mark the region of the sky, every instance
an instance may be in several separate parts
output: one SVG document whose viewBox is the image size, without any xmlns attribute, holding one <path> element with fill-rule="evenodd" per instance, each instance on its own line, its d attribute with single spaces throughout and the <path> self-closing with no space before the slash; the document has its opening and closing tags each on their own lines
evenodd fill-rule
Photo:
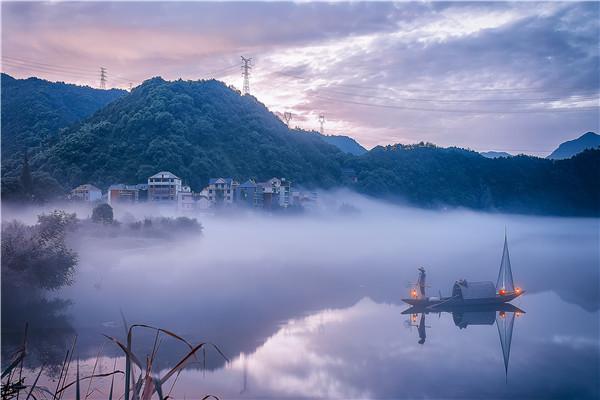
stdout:
<svg viewBox="0 0 600 400">
<path fill-rule="evenodd" d="M 129 88 L 157 75 L 169 80 L 215 78 L 241 89 L 243 85 L 240 56 L 251 57 L 250 93 L 276 113 L 292 112 L 291 126 L 319 130 L 319 114 L 325 115 L 324 133 L 350 135 L 367 148 L 379 145 L 428 141 L 443 146 L 460 146 L 480 151 L 493 150 L 546 156 L 561 142 L 575 138 L 588 131 L 599 132 L 600 52 L 600 3 L 573 2 L 433 3 L 343 2 L 335 3 L 289 2 L 2 2 L 2 71 L 20 78 L 32 76 L 99 87 L 100 66 L 107 69 L 107 87 Z"/>
</svg>

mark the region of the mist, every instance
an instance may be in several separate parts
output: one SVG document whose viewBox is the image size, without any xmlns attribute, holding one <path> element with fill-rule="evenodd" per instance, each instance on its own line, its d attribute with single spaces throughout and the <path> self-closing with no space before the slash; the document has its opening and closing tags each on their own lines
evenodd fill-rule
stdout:
<svg viewBox="0 0 600 400">
<path fill-rule="evenodd" d="M 356 307 L 383 307 L 394 315 L 406 308 L 401 300 L 409 295 L 409 284 L 416 281 L 418 266 L 426 267 L 429 295 L 449 295 L 453 283 L 459 279 L 496 281 L 506 232 L 510 251 L 515 284 L 526 291 L 526 296 L 559 298 L 582 313 L 597 319 L 599 304 L 598 219 L 543 217 L 485 213 L 463 210 L 427 210 L 393 205 L 345 191 L 319 193 L 319 205 L 300 214 L 282 214 L 239 210 L 185 215 L 198 220 L 203 228 L 201 232 L 168 231 L 163 235 L 149 235 L 129 229 L 127 221 L 182 215 L 172 210 L 147 205 L 114 207 L 115 219 L 121 222 L 119 229 L 99 225 L 96 231 L 87 230 L 69 236 L 69 245 L 80 255 L 74 283 L 48 296 L 70 300 L 71 304 L 64 311 L 79 336 L 78 341 L 83 358 L 95 356 L 103 333 L 119 337 L 123 335 L 121 312 L 129 323 L 143 323 L 170 329 L 194 342 L 207 341 L 217 344 L 234 362 L 226 368 L 239 368 L 242 355 L 255 353 L 279 335 L 292 320 L 302 321 L 330 310 L 351 310 Z M 32 208 L 4 208 L 3 222 L 17 218 L 32 224 L 38 213 L 60 208 L 87 219 L 92 208 L 71 203 Z M 166 368 L 186 352 L 175 343 L 166 340 L 157 367 Z M 152 346 L 153 335 L 140 333 L 135 345 L 143 352 Z M 208 369 L 220 369 L 226 362 L 214 354 L 208 354 Z M 360 397 L 366 393 L 354 392 L 324 392 L 324 396 L 332 395 Z M 121 355 L 116 347 L 105 352 L 115 357 Z"/>
</svg>

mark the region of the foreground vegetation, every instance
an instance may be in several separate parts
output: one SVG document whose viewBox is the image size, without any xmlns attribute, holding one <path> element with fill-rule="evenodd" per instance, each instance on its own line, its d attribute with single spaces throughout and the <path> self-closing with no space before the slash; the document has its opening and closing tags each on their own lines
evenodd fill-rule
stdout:
<svg viewBox="0 0 600 400">
<path fill-rule="evenodd" d="M 125 341 L 105 335 L 106 340 L 117 346 L 125 356 L 125 366 L 123 372 L 115 367 L 109 373 L 96 373 L 96 364 L 91 375 L 82 377 L 79 372 L 79 362 L 76 344 L 77 338 L 63 313 L 70 302 L 58 299 L 48 299 L 47 294 L 73 283 L 79 256 L 69 245 L 69 236 L 86 234 L 135 235 L 140 234 L 167 237 L 174 232 L 201 233 L 202 227 L 197 220 L 183 217 L 177 218 L 148 218 L 137 222 L 132 216 L 123 222 L 115 220 L 110 206 L 103 204 L 95 208 L 90 219 L 79 220 L 75 214 L 58 210 L 39 216 L 36 224 L 28 225 L 16 220 L 2 225 L 2 351 L 3 365 L 1 393 L 2 400 L 15 398 L 30 399 L 42 398 L 62 399 L 67 391 L 72 391 L 76 399 L 89 397 L 92 380 L 111 379 L 108 399 L 147 400 L 156 395 L 160 399 L 168 399 L 179 374 L 202 349 L 203 356 L 207 347 L 214 348 L 223 358 L 227 359 L 217 347 L 209 343 L 191 344 L 180 336 L 167 330 L 140 324 L 128 325 L 123 318 L 127 335 Z M 182 343 L 187 347 L 186 355 L 173 365 L 165 375 L 159 376 L 154 368 L 159 345 L 165 335 Z M 140 357 L 132 351 L 133 333 L 135 329 L 147 329 L 156 332 L 150 357 Z M 39 386 L 38 381 L 42 374 L 58 378 L 56 386 L 51 388 Z M 38 324 L 37 333 L 46 330 L 46 334 L 28 335 L 28 322 L 33 320 Z M 12 334 L 16 327 L 27 326 L 19 344 Z M 113 386 L 115 375 L 124 375 L 125 386 L 120 390 Z M 59 335 L 58 330 L 74 338 L 69 346 L 64 335 Z M 75 368 L 75 378 L 70 381 L 69 374 Z M 34 372 L 24 373 L 33 366 Z"/>
<path fill-rule="evenodd" d="M 124 322 L 127 335 L 125 343 L 111 336 L 105 335 L 106 340 L 117 346 L 123 353 L 125 357 L 125 364 L 124 371 L 117 368 L 116 359 L 112 371 L 103 373 L 96 373 L 100 352 L 97 355 L 91 375 L 85 376 L 80 375 L 80 361 L 76 353 L 77 336 L 75 336 L 69 349 L 65 349 L 65 355 L 62 364 L 58 366 L 59 373 L 56 386 L 52 388 L 38 385 L 40 376 L 45 372 L 44 364 L 36 371 L 32 371 L 31 380 L 24 374 L 24 363 L 28 354 L 27 331 L 27 325 L 23 341 L 10 358 L 10 363 L 2 372 L 1 396 L 2 400 L 8 400 L 21 397 L 25 399 L 51 396 L 52 399 L 62 399 L 68 390 L 73 391 L 76 399 L 86 399 L 91 395 L 92 381 L 110 377 L 110 386 L 107 397 L 108 400 L 117 399 L 149 400 L 155 395 L 161 400 L 169 399 L 177 381 L 178 376 L 187 365 L 197 358 L 198 353 L 202 350 L 202 355 L 206 358 L 206 348 L 212 348 L 226 361 L 230 361 L 215 344 L 203 342 L 193 345 L 179 335 L 164 329 L 141 324 L 128 325 Z M 155 364 L 158 351 L 162 339 L 161 335 L 170 337 L 182 343 L 187 349 L 187 353 L 177 362 L 161 377 L 153 368 Z M 147 329 L 155 332 L 155 340 L 149 356 L 142 362 L 140 357 L 133 352 L 133 335 L 134 329 Z M 124 386 L 121 390 L 115 386 L 115 375 L 124 375 Z M 69 380 L 69 372 L 75 369 L 75 376 L 74 380 Z M 212 395 L 204 395 L 201 399 L 218 398 Z M 84 392 L 83 387 L 88 387 Z"/>
</svg>

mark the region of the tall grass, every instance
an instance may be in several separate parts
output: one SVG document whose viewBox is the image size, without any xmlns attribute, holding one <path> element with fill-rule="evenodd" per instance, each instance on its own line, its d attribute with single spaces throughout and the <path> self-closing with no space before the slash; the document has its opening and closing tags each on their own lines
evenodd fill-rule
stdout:
<svg viewBox="0 0 600 400">
<path fill-rule="evenodd" d="M 46 365 L 41 366 L 32 384 L 28 385 L 23 374 L 23 365 L 27 355 L 27 326 L 26 326 L 23 343 L 11 357 L 11 362 L 2 373 L 1 396 L 2 400 L 50 398 L 54 400 L 61 400 L 67 390 L 74 387 L 76 400 L 85 400 L 96 390 L 92 390 L 92 380 L 102 378 L 111 377 L 110 387 L 107 399 L 144 400 L 149 400 L 154 397 L 163 400 L 170 399 L 179 374 L 196 356 L 201 349 L 205 358 L 205 351 L 207 347 L 215 350 L 226 362 L 230 361 L 217 346 L 211 343 L 205 342 L 193 345 L 182 337 L 168 330 L 143 324 L 135 324 L 128 326 L 124 319 L 124 325 L 126 333 L 126 343 L 107 335 L 103 335 L 108 341 L 116 345 L 125 354 L 125 371 L 117 369 L 116 360 L 111 372 L 103 373 L 96 373 L 96 368 L 101 355 L 104 343 L 97 354 L 91 375 L 82 377 L 80 373 L 79 356 L 75 361 L 75 379 L 67 384 L 67 378 L 76 349 L 77 337 L 74 338 L 70 349 L 66 351 L 64 360 L 60 367 L 60 371 L 56 387 L 52 390 L 46 387 L 37 385 Z M 153 370 L 162 338 L 166 335 L 182 343 L 187 349 L 187 353 L 162 376 Z M 144 364 L 132 350 L 133 346 L 134 330 L 143 329 L 155 331 L 154 343 L 150 355 L 146 356 Z M 114 379 L 116 375 L 124 375 L 124 385 L 122 389 L 122 394 L 118 394 Z M 87 380 L 87 389 L 82 397 L 81 386 Z M 165 394 L 163 388 L 171 380 L 169 391 Z M 205 395 L 203 399 L 218 398 L 212 395 Z"/>
</svg>

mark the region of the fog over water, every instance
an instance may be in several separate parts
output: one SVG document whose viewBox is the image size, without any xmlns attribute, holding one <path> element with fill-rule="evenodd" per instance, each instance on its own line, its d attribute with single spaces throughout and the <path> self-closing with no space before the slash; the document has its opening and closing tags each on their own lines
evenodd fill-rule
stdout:
<svg viewBox="0 0 600 400">
<path fill-rule="evenodd" d="M 465 210 L 430 211 L 392 205 L 355 195 L 321 194 L 321 206 L 300 216 L 242 212 L 197 215 L 204 228 L 203 233 L 179 233 L 167 238 L 129 234 L 123 224 L 120 231 L 73 235 L 69 241 L 80 257 L 74 284 L 51 295 L 73 301 L 64 311 L 70 328 L 79 334 L 78 347 L 86 368 L 91 365 L 102 343 L 101 333 L 123 337 L 121 311 L 129 323 L 146 323 L 175 331 L 193 343 L 207 340 L 218 345 L 232 362 L 226 363 L 209 351 L 206 372 L 198 363 L 181 375 L 173 393 L 182 398 L 211 393 L 227 398 L 290 397 L 347 398 L 466 397 L 560 397 L 570 392 L 586 398 L 600 395 L 595 378 L 599 372 L 598 322 L 599 296 L 599 219 L 561 218 L 479 213 Z M 453 282 L 460 278 L 496 281 L 506 228 L 515 283 L 527 292 L 513 303 L 527 313 L 515 319 L 510 366 L 505 374 L 497 328 L 492 325 L 457 328 L 450 313 L 426 315 L 427 341 L 419 345 L 417 329 L 402 312 L 408 307 L 400 300 L 408 295 L 407 283 L 416 281 L 417 267 L 426 267 L 429 295 L 449 295 Z M 165 338 L 156 362 L 161 369 L 171 367 L 186 351 L 177 343 Z M 139 219 L 157 212 L 148 207 L 114 207 L 118 220 Z M 3 221 L 18 218 L 32 223 L 38 210 L 3 209 Z M 102 368 L 112 369 L 113 357 L 123 356 L 111 343 L 103 348 Z M 138 332 L 134 346 L 143 355 L 152 344 L 153 333 Z M 75 210 L 82 219 L 91 213 L 81 205 Z M 343 207 L 340 198 L 353 207 Z M 41 329 L 32 321 L 32 330 Z"/>
</svg>

